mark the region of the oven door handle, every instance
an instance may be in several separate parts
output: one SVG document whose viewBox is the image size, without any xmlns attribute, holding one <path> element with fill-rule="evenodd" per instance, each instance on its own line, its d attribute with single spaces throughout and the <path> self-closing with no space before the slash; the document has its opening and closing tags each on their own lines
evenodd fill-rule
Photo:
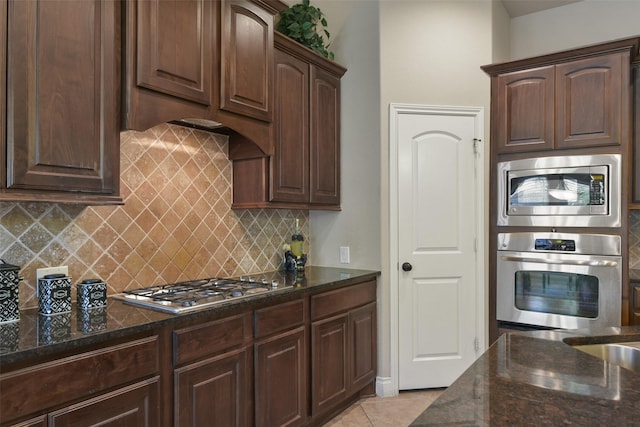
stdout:
<svg viewBox="0 0 640 427">
<path fill-rule="evenodd" d="M 528 262 L 548 264 L 553 264 L 576 265 L 581 266 L 604 267 L 618 267 L 618 261 L 594 260 L 568 260 L 546 259 L 531 258 L 527 257 L 517 256 L 502 256 L 501 259 L 507 261 Z"/>
</svg>

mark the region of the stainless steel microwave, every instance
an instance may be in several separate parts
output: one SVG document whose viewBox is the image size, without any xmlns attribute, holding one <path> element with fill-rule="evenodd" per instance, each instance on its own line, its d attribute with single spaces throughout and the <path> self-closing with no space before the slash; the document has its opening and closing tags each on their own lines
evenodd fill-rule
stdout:
<svg viewBox="0 0 640 427">
<path fill-rule="evenodd" d="M 621 227 L 621 156 L 617 154 L 598 155 L 543 157 L 503 162 L 497 164 L 498 190 L 498 211 L 497 226 L 528 226 Z"/>
</svg>

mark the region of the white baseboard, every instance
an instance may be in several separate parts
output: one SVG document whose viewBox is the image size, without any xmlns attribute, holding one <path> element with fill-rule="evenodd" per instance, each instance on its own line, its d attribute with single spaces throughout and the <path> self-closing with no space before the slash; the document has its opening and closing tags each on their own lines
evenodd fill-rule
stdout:
<svg viewBox="0 0 640 427">
<path fill-rule="evenodd" d="M 398 395 L 398 390 L 394 386 L 392 382 L 391 377 L 376 377 L 376 395 L 380 397 L 392 397 Z"/>
</svg>

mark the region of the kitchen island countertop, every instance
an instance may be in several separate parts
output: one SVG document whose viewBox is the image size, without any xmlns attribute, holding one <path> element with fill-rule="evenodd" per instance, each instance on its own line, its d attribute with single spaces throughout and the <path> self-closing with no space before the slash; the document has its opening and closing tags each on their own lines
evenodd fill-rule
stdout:
<svg viewBox="0 0 640 427">
<path fill-rule="evenodd" d="M 551 331 L 515 332 L 503 335 L 432 404 L 410 425 L 415 426 L 445 425 L 502 426 L 555 426 L 560 425 L 593 426 L 597 425 L 640 426 L 640 374 L 609 363 L 576 349 L 572 345 L 608 342 L 640 341 L 640 327 L 623 327 L 586 331 Z"/>
</svg>

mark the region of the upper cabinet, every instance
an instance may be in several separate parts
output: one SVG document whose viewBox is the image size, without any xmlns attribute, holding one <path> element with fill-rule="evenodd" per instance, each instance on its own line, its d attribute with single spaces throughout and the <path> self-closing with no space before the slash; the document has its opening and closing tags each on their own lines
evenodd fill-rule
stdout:
<svg viewBox="0 0 640 427">
<path fill-rule="evenodd" d="M 233 208 L 282 208 L 340 210 L 340 80 L 346 69 L 277 32 L 275 36 L 275 79 L 273 139 L 273 155 L 269 157 L 246 155 L 230 151 L 234 169 Z"/>
<path fill-rule="evenodd" d="M 640 209 L 640 59 L 632 64 L 632 78 L 634 90 L 633 95 L 632 131 L 632 176 L 631 203 L 630 207 L 634 209 Z M 640 316 L 640 292 L 637 301 L 638 310 Z"/>
<path fill-rule="evenodd" d="M 222 11 L 221 30 L 221 50 L 220 109 L 241 115 L 269 122 L 272 118 L 273 29 L 274 25 L 274 15 L 248 0 L 226 0 L 221 2 Z"/>
<path fill-rule="evenodd" d="M 272 2 L 257 0 L 146 0 L 126 2 L 126 85 L 124 123 L 126 129 L 144 130 L 157 124 L 173 120 L 192 119 L 207 126 L 224 126 L 230 134 L 232 144 L 236 140 L 253 142 L 261 154 L 271 154 L 271 135 L 273 72 L 273 18 L 277 10 Z"/>
<path fill-rule="evenodd" d="M 212 81 L 217 81 L 217 74 L 214 73 L 215 55 L 213 35 L 217 28 L 217 10 L 212 2 L 201 0 L 194 1 L 145 1 L 137 2 L 129 2 L 130 19 L 137 11 L 137 42 L 136 57 L 137 69 L 135 84 L 140 87 L 205 106 L 212 105 Z M 131 39 L 135 40 L 132 32 Z"/>
<path fill-rule="evenodd" d="M 116 204 L 122 202 L 119 196 L 120 66 L 120 48 L 121 14 L 119 2 L 94 0 L 88 1 L 48 0 L 4 1 L 0 2 L 0 18 L 6 31 L 0 33 L 0 61 L 3 65 L 0 74 L 0 95 L 2 111 L 0 115 L 0 200 L 27 200 L 97 204 Z"/>
<path fill-rule="evenodd" d="M 630 81 L 629 66 L 633 42 L 620 41 L 578 50 L 508 63 L 483 67 L 492 77 L 492 144 L 498 154 L 621 145 L 628 136 L 629 94 Z"/>
</svg>

